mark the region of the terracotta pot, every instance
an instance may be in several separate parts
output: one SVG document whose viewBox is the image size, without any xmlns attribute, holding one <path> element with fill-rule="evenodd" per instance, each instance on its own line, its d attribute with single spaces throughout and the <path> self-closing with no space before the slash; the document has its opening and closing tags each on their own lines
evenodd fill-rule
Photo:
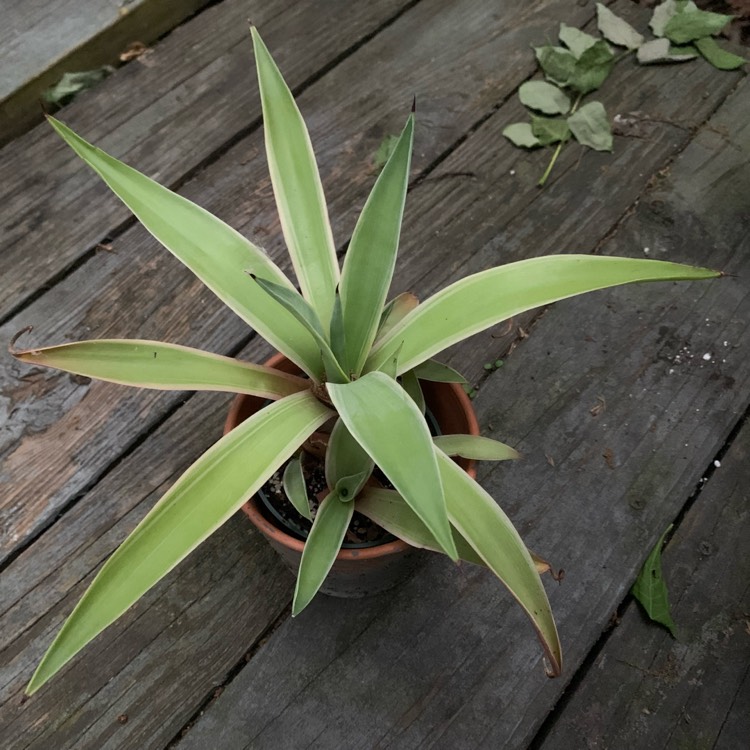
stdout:
<svg viewBox="0 0 750 750">
<path fill-rule="evenodd" d="M 410 574 L 415 566 L 420 551 L 399 539 L 376 546 L 356 549 L 342 549 L 337 556 L 335 563 L 320 591 L 329 595 L 341 597 L 361 597 L 390 589 Z M 471 402 L 460 385 L 422 381 L 422 387 L 427 407 L 435 418 L 443 434 L 461 433 L 479 435 L 479 428 Z M 243 506 L 243 510 L 255 526 L 267 539 L 295 575 L 298 569 L 304 543 L 280 528 L 262 512 L 260 499 L 256 495 Z M 263 407 L 267 402 L 261 398 L 239 394 L 232 403 L 224 428 L 225 434 Z M 266 365 L 286 372 L 300 374 L 300 370 L 280 353 L 267 360 Z M 458 462 L 473 478 L 476 474 L 475 462 L 458 458 Z"/>
</svg>

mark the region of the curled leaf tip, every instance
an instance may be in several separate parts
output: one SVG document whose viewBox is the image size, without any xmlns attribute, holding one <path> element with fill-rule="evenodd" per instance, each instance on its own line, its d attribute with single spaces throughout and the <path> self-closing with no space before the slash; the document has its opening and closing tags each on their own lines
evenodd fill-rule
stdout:
<svg viewBox="0 0 750 750">
<path fill-rule="evenodd" d="M 545 675 L 549 678 L 558 678 L 561 674 L 561 665 L 554 659 L 552 659 L 548 656 L 543 656 L 543 664 Z"/>
<path fill-rule="evenodd" d="M 15 356 L 20 354 L 25 353 L 26 350 L 15 349 L 15 345 L 18 339 L 22 336 L 33 331 L 33 327 L 34 326 L 30 325 L 23 328 L 14 335 L 11 339 L 8 345 L 8 350 L 11 355 Z"/>
</svg>

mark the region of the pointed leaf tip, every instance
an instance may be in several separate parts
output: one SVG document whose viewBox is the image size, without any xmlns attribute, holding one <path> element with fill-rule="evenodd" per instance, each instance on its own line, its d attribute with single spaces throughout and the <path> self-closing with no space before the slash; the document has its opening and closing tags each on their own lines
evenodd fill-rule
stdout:
<svg viewBox="0 0 750 750">
<path fill-rule="evenodd" d="M 414 95 L 413 98 L 411 109 L 412 114 L 414 114 L 416 111 L 416 95 Z"/>
</svg>

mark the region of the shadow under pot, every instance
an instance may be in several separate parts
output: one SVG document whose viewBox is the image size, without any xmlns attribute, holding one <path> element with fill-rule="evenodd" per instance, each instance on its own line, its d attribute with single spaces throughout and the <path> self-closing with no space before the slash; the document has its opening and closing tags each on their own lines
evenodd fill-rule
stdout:
<svg viewBox="0 0 750 750">
<path fill-rule="evenodd" d="M 327 595 L 350 598 L 366 596 L 388 590 L 409 576 L 416 565 L 420 551 L 383 531 L 381 542 L 345 542 L 319 591 Z M 261 492 L 255 495 L 241 508 L 281 557 L 289 569 L 296 575 L 305 541 L 306 529 L 275 508 L 267 493 Z M 471 402 L 459 384 L 421 381 L 428 419 L 437 434 L 479 434 L 478 424 Z M 224 435 L 269 403 L 262 398 L 241 394 L 233 400 L 224 428 Z M 275 354 L 264 365 L 293 374 L 302 374 L 298 367 L 281 354 Z M 471 476 L 475 478 L 476 472 L 474 461 L 457 459 L 458 464 Z"/>
</svg>

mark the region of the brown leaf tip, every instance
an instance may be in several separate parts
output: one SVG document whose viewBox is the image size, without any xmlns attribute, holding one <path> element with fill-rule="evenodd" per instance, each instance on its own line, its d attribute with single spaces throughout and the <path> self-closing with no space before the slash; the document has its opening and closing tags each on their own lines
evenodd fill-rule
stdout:
<svg viewBox="0 0 750 750">
<path fill-rule="evenodd" d="M 11 339 L 8 345 L 8 350 L 11 355 L 15 356 L 19 354 L 24 353 L 24 350 L 15 349 L 15 345 L 18 339 L 25 334 L 30 332 L 33 330 L 33 326 L 30 325 L 25 327 L 16 333 Z"/>
</svg>

